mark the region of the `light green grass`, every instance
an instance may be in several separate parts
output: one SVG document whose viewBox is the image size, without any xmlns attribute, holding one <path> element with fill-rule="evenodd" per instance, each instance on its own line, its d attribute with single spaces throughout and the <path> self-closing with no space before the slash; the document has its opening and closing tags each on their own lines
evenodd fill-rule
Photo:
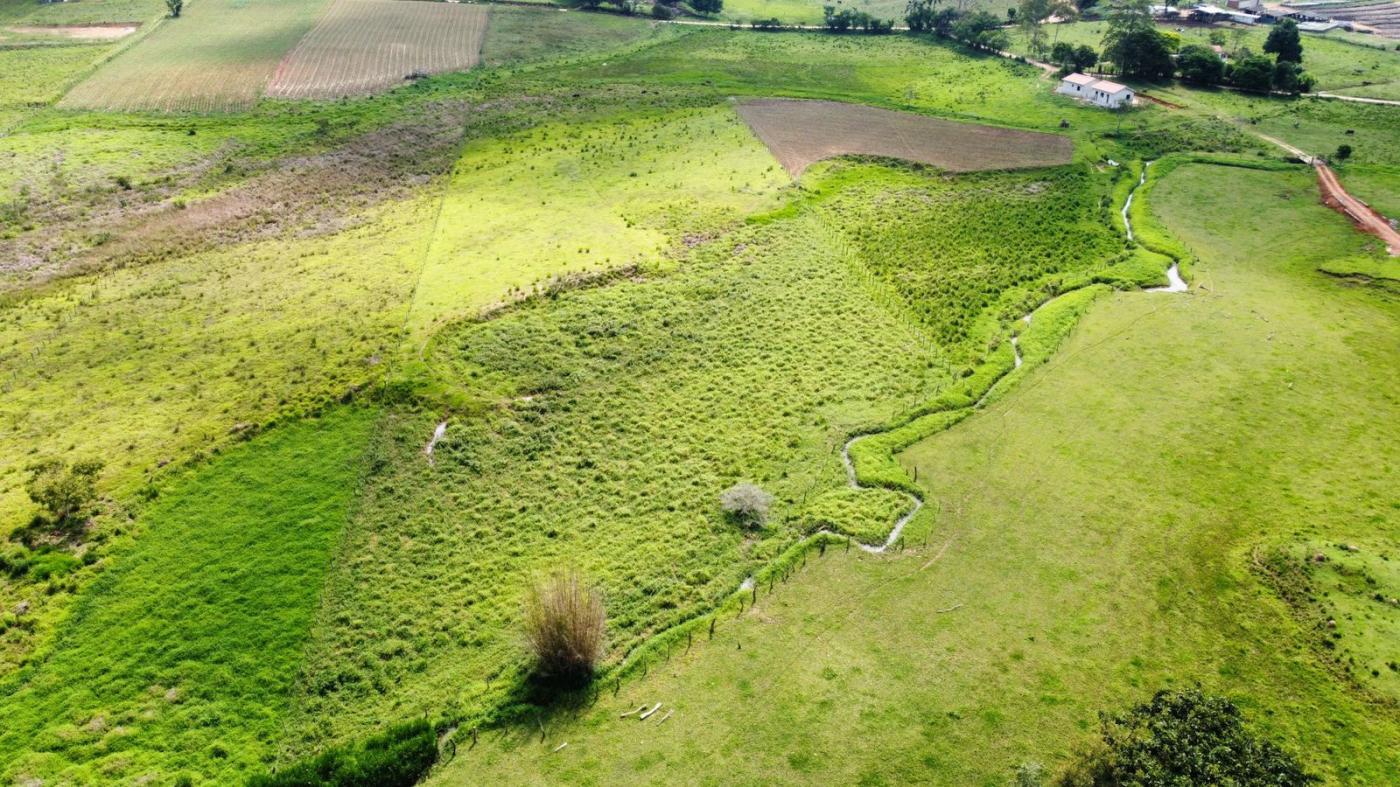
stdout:
<svg viewBox="0 0 1400 787">
<path fill-rule="evenodd" d="M 1204 292 L 1115 295 L 1091 309 L 1066 346 L 999 403 L 906 453 L 938 512 L 928 543 L 899 559 L 829 554 L 738 620 L 723 620 L 712 645 L 702 642 L 587 710 L 546 715 L 544 737 L 535 723 L 488 732 L 437 776 L 444 785 L 504 778 L 514 783 L 634 783 L 639 780 L 737 784 L 811 783 L 1006 783 L 1016 765 L 1033 760 L 1055 767 L 1095 730 L 1097 712 L 1141 700 L 1163 685 L 1201 684 L 1239 699 L 1251 725 L 1278 739 L 1332 782 L 1384 783 L 1398 766 L 1389 743 L 1400 731 L 1396 711 L 1361 700 L 1314 657 L 1311 642 L 1284 606 L 1248 567 L 1251 547 L 1268 534 L 1345 540 L 1382 537 L 1389 513 L 1400 418 L 1388 389 L 1397 337 L 1396 302 L 1317 274 L 1319 261 L 1358 250 L 1363 241 L 1342 218 L 1318 204 L 1310 174 L 1183 165 L 1154 191 L 1154 208 L 1196 256 Z M 676 712 L 664 725 L 619 718 L 620 711 L 659 701 Z"/>
<path fill-rule="evenodd" d="M 0 21 L 9 24 L 46 25 L 71 25 L 113 22 L 146 22 L 165 12 L 165 4 L 160 0 L 74 0 L 70 2 L 41 3 L 36 0 L 0 0 Z"/>
<path fill-rule="evenodd" d="M 1369 543 L 1315 541 L 1283 546 L 1258 559 L 1259 572 L 1288 601 L 1320 657 L 1330 662 L 1337 676 L 1384 701 L 1400 700 L 1400 655 L 1395 646 L 1400 640 L 1400 562 L 1396 562 L 1395 541 L 1386 539 Z"/>
<path fill-rule="evenodd" d="M 142 535 L 131 548 L 118 551 L 100 577 L 76 599 L 48 654 L 0 685 L 0 772 L 10 781 L 41 779 L 47 783 L 125 783 L 153 777 L 169 784 L 179 773 L 232 784 L 271 754 L 289 703 L 324 578 L 364 467 L 361 457 L 377 415 L 373 410 L 346 410 L 287 427 L 233 450 L 175 484 L 134 526 Z"/>
<path fill-rule="evenodd" d="M 427 204 L 411 203 L 377 213 L 376 221 L 334 236 L 244 245 L 68 282 L 6 308 L 0 315 L 0 367 L 6 370 L 0 407 L 0 510 L 7 533 L 32 511 L 21 490 L 26 464 L 49 456 L 104 459 L 105 488 L 125 498 L 156 473 L 158 464 L 180 461 L 229 439 L 231 432 L 321 404 L 377 378 L 396 341 L 432 215 Z"/>
<path fill-rule="evenodd" d="M 1400 219 L 1400 165 L 1374 165 L 1343 163 L 1339 165 L 1334 162 L 1334 167 L 1349 192 L 1365 201 L 1372 207 L 1387 217 Z"/>
<path fill-rule="evenodd" d="M 1348 257 L 1325 262 L 1319 267 L 1324 272 L 1343 277 L 1358 277 L 1363 279 L 1387 282 L 1400 282 L 1400 262 L 1392 258 L 1377 255 Z"/>
<path fill-rule="evenodd" d="M 309 30 L 325 0 L 196 0 L 179 19 L 171 19 L 68 92 L 61 104 L 66 107 L 112 110 L 150 110 L 207 112 L 249 107 L 257 101 L 282 56 Z"/>
<path fill-rule="evenodd" d="M 35 104 L 47 104 L 57 100 L 70 81 L 78 76 L 108 50 L 108 46 L 99 44 L 8 49 L 0 49 L 0 106 L 19 106 Z"/>
<path fill-rule="evenodd" d="M 656 257 L 677 240 L 684 226 L 723 223 L 772 205 L 789 178 L 730 108 L 721 106 L 667 113 L 631 112 L 592 122 L 542 125 L 526 133 L 469 142 L 448 186 L 412 316 L 415 332 L 468 315 L 556 275 L 614 268 Z"/>
</svg>

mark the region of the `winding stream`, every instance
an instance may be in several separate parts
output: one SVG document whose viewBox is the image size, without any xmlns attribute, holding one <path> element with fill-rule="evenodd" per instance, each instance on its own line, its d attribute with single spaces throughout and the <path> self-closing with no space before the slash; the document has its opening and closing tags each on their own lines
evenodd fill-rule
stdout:
<svg viewBox="0 0 1400 787">
<path fill-rule="evenodd" d="M 911 509 L 897 521 L 884 542 L 877 546 L 857 542 L 859 547 L 869 553 L 877 554 L 885 552 L 898 541 L 905 526 L 914 518 L 924 505 L 923 499 L 915 494 L 904 492 L 911 502 Z M 874 488 L 862 485 L 858 480 L 853 461 L 850 456 L 850 448 L 855 442 L 876 433 L 855 435 L 844 444 L 841 454 L 849 486 L 854 489 Z M 1152 162 L 1146 161 L 1138 182 L 1130 192 L 1121 211 L 1127 238 L 1131 242 L 1134 238 L 1129 212 L 1135 194 L 1146 182 L 1148 168 Z M 1177 261 L 1173 260 L 1167 271 L 1168 285 L 1163 287 L 1145 288 L 1146 292 L 1185 292 L 1189 287 L 1181 277 Z M 1013 335 L 1010 339 L 1014 352 L 1014 369 L 1018 369 L 1024 364 L 1019 345 L 1019 336 Z M 975 409 L 980 409 L 996 386 L 994 382 L 978 401 L 971 406 Z M 1022 317 L 1026 326 L 1030 324 L 1037 307 Z"/>
</svg>

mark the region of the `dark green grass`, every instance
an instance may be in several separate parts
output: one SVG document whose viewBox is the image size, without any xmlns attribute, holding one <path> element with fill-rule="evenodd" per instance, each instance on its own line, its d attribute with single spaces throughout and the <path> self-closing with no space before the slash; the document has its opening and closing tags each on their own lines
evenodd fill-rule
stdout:
<svg viewBox="0 0 1400 787">
<path fill-rule="evenodd" d="M 901 783 L 1005 784 L 1020 762 L 1040 761 L 1053 769 L 1096 730 L 1096 713 L 1143 700 L 1161 686 L 1200 683 L 1238 699 L 1252 725 L 1283 743 L 1332 782 L 1386 784 L 1399 767 L 1392 743 L 1400 733 L 1396 710 L 1362 699 L 1316 658 L 1311 637 L 1250 567 L 1254 545 L 1273 537 L 1369 542 L 1386 535 L 1394 516 L 1400 413 L 1393 391 L 1396 301 L 1372 290 L 1344 285 L 1317 272 L 1320 261 L 1357 252 L 1366 242 L 1344 219 L 1318 204 L 1311 175 L 1191 165 L 1178 168 L 1154 192 L 1153 208 L 1201 261 L 1193 295 L 1141 293 L 1101 299 L 1063 350 L 995 405 L 904 455 L 930 493 L 937 519 L 929 540 L 901 558 L 826 556 L 741 619 L 721 622 L 713 646 L 702 643 L 586 712 L 547 719 L 543 738 L 534 723 L 491 733 L 439 775 L 442 784 L 504 779 L 516 783 L 634 783 L 641 780 L 726 784 Z M 676 712 L 664 725 L 619 718 L 620 711 L 659 701 Z"/>
<path fill-rule="evenodd" d="M 1048 295 L 1053 277 L 1094 267 L 1121 250 L 1123 241 L 1110 228 L 1105 178 L 1095 178 L 1087 168 L 1066 167 L 1035 174 L 992 174 L 950 178 L 935 178 L 854 172 L 864 178 L 837 190 L 819 208 L 825 219 L 843 230 L 863 264 L 896 295 L 904 308 L 931 328 L 941 347 L 959 364 L 979 360 L 1004 337 L 1005 329 Z"/>
<path fill-rule="evenodd" d="M 373 410 L 346 410 L 283 428 L 235 449 L 180 481 L 135 524 L 142 536 L 73 602 L 71 613 L 48 651 L 0 686 L 0 771 L 7 780 L 86 783 L 123 782 L 158 773 L 167 783 L 182 771 L 227 784 L 261 765 L 279 734 L 327 568 L 364 466 L 360 458 L 376 416 Z"/>
</svg>

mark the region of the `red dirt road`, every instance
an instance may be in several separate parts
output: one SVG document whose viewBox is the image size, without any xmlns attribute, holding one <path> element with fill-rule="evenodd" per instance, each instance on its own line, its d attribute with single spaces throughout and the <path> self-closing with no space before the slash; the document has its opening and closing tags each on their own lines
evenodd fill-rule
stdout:
<svg viewBox="0 0 1400 787">
<path fill-rule="evenodd" d="M 1342 187 L 1335 174 L 1325 163 L 1314 159 L 1314 164 L 1319 180 L 1319 185 L 1324 203 L 1348 216 L 1362 231 L 1375 235 L 1384 241 L 1391 256 L 1400 256 L 1400 232 L 1393 228 L 1383 216 L 1360 200 L 1352 196 Z"/>
</svg>

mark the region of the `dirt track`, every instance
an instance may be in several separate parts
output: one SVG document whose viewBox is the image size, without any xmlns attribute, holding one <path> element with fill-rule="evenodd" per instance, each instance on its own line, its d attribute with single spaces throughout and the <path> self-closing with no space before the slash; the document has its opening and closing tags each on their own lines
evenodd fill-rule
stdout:
<svg viewBox="0 0 1400 787">
<path fill-rule="evenodd" d="M 1389 224 L 1384 217 L 1362 201 L 1352 196 L 1342 187 L 1335 174 L 1326 164 L 1318 160 L 1314 160 L 1324 203 L 1345 214 L 1363 231 L 1377 236 L 1385 243 L 1390 256 L 1400 256 L 1400 233 Z"/>
</svg>

